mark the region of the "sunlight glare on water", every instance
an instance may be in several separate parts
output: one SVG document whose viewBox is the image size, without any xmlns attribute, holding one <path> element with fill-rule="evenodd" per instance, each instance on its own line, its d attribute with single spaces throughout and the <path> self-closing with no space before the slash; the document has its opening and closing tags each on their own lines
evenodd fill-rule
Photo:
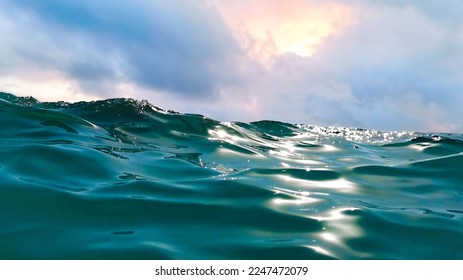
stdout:
<svg viewBox="0 0 463 280">
<path fill-rule="evenodd" d="M 288 124 L 276 121 L 242 122 L 219 122 L 202 116 L 167 112 L 148 103 L 129 99 L 113 99 L 90 102 L 68 103 L 42 103 L 32 98 L 23 98 L 1 92 L 0 97 L 0 220 L 0 258 L 7 259 L 386 259 L 463 259 L 463 136 L 458 134 L 428 134 L 413 132 L 385 132 L 365 129 Z"/>
</svg>

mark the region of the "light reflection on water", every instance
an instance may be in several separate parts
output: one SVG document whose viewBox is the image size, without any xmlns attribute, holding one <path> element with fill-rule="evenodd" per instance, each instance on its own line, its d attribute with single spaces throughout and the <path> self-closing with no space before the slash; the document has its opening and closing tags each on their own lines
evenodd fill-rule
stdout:
<svg viewBox="0 0 463 280">
<path fill-rule="evenodd" d="M 128 99 L 119 99 L 76 104 L 41 103 L 23 104 L 20 98 L 2 95 L 7 101 L 0 101 L 0 176 L 3 180 L 0 184 L 0 258 L 165 259 L 320 259 L 328 258 L 349 259 L 420 259 L 427 258 L 448 259 L 463 258 L 463 176 L 463 137 L 459 135 L 432 135 L 409 132 L 385 132 L 360 129 L 295 125 L 269 121 L 250 123 L 222 123 L 200 116 L 169 113 L 157 109 L 149 104 Z"/>
</svg>

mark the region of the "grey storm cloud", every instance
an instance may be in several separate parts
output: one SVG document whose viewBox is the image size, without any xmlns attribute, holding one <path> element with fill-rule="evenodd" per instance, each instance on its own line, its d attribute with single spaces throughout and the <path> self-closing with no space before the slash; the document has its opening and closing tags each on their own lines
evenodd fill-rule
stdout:
<svg viewBox="0 0 463 280">
<path fill-rule="evenodd" d="M 100 81 L 127 80 L 149 88 L 163 90 L 182 95 L 201 96 L 214 96 L 219 86 L 232 84 L 241 78 L 229 67 L 234 65 L 230 61 L 240 56 L 241 51 L 217 12 L 200 1 L 97 1 L 17 0 L 3 1 L 14 14 L 20 17 L 26 15 L 28 20 L 11 19 L 26 29 L 35 29 L 42 38 L 49 39 L 49 45 L 40 45 L 40 41 L 34 43 L 34 38 L 30 38 L 30 44 L 23 48 L 23 53 L 29 53 L 29 57 L 35 56 L 34 62 L 46 66 L 53 65 L 80 82 L 83 86 Z M 66 57 L 60 57 L 55 54 L 64 52 Z M 66 56 L 66 52 L 73 55 Z"/>
</svg>

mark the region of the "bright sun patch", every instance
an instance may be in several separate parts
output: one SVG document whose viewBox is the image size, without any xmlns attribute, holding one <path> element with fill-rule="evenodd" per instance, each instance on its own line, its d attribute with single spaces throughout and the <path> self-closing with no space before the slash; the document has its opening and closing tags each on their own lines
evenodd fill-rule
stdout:
<svg viewBox="0 0 463 280">
<path fill-rule="evenodd" d="M 285 5 L 281 5 L 281 1 L 255 1 L 218 1 L 214 2 L 230 27 L 243 48 L 247 51 L 250 57 L 265 64 L 269 63 L 275 56 L 291 53 L 304 57 L 309 57 L 315 53 L 325 38 L 341 30 L 352 22 L 353 17 L 351 8 L 339 4 L 327 3 L 316 3 L 311 1 L 297 0 L 285 1 Z"/>
</svg>

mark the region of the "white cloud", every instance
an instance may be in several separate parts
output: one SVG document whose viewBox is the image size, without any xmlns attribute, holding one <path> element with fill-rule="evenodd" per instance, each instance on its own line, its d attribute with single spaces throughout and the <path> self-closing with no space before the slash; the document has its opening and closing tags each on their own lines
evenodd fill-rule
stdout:
<svg viewBox="0 0 463 280">
<path fill-rule="evenodd" d="M 453 29 L 411 5 L 401 6 L 384 4 L 354 5 L 355 22 L 350 24 L 343 29 L 323 39 L 315 53 L 308 58 L 287 54 L 280 55 L 270 69 L 265 70 L 264 74 L 256 80 L 243 86 L 253 100 L 257 100 L 260 118 L 288 120 L 292 122 L 313 122 L 329 125 L 361 126 L 370 128 L 439 131 L 462 131 L 463 127 L 459 124 L 462 114 L 455 104 L 461 104 L 459 96 L 463 93 L 462 66 L 461 29 Z"/>
</svg>

